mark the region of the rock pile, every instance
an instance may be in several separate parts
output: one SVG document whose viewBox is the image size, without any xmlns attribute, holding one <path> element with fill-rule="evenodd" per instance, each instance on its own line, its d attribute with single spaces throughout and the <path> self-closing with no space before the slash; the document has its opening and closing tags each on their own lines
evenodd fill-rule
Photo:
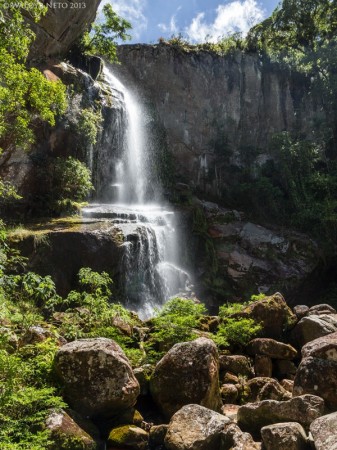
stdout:
<svg viewBox="0 0 337 450">
<path fill-rule="evenodd" d="M 64 385 L 65 398 L 74 411 L 51 412 L 46 424 L 62 447 L 65 437 L 79 439 L 83 449 L 99 449 L 103 439 L 108 450 L 259 450 L 337 450 L 337 332 L 327 333 L 327 328 L 322 329 L 317 338 L 317 321 L 327 317 L 334 318 L 335 310 L 327 305 L 321 305 L 311 308 L 297 306 L 292 313 L 282 298 L 278 293 L 271 303 L 267 299 L 245 309 L 244 315 L 260 317 L 265 325 L 262 337 L 251 340 L 240 354 L 219 353 L 212 339 L 204 337 L 174 345 L 151 371 L 150 365 L 133 369 L 122 350 L 113 340 L 103 338 L 78 340 L 61 346 L 55 358 L 55 370 Z M 308 341 L 299 352 L 299 345 L 293 339 L 313 317 L 314 339 Z M 270 303 L 273 309 L 279 304 L 281 313 L 276 323 L 277 327 L 272 328 L 273 316 L 268 317 L 266 309 Z M 101 431 L 101 438 L 95 426 L 83 417 L 89 417 Z M 286 323 L 292 326 L 282 333 L 282 326 Z M 141 380 L 141 392 L 137 379 Z M 134 407 L 141 410 L 145 418 Z"/>
</svg>

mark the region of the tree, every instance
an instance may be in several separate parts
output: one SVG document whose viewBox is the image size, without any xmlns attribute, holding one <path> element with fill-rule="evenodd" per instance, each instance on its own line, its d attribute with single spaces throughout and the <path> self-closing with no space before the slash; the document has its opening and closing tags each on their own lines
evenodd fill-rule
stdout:
<svg viewBox="0 0 337 450">
<path fill-rule="evenodd" d="M 283 0 L 279 7 L 275 10 L 271 17 L 251 29 L 247 37 L 248 48 L 268 54 L 271 59 L 279 62 L 289 68 L 304 73 L 311 80 L 310 87 L 311 93 L 316 96 L 323 106 L 330 131 L 330 154 L 337 158 L 337 0 Z"/>
<path fill-rule="evenodd" d="M 45 121 L 51 125 L 55 125 L 55 118 L 57 114 L 62 114 L 66 108 L 66 87 L 60 82 L 50 82 L 35 68 L 27 68 L 27 59 L 30 46 L 35 36 L 25 20 L 24 15 L 30 16 L 36 23 L 47 10 L 39 0 L 26 0 L 19 9 L 16 3 L 0 2 L 0 151 L 11 151 L 18 147 L 28 149 L 34 141 L 34 128 L 39 121 Z"/>
<path fill-rule="evenodd" d="M 124 41 L 131 38 L 127 31 L 131 29 L 131 24 L 114 12 L 110 3 L 103 6 L 103 12 L 105 20 L 101 23 L 94 23 L 90 32 L 88 31 L 83 35 L 80 46 L 83 52 L 89 55 L 99 55 L 107 58 L 111 62 L 116 62 L 117 60 L 116 46 L 119 39 Z"/>
</svg>

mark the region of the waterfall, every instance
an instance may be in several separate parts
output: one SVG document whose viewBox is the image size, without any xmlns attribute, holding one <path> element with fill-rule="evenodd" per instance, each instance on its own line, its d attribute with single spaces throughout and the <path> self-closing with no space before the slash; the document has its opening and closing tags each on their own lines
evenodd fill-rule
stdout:
<svg viewBox="0 0 337 450">
<path fill-rule="evenodd" d="M 99 187 L 97 203 L 92 204 L 82 210 L 83 216 L 110 221 L 121 230 L 124 237 L 124 254 L 121 266 L 121 276 L 120 283 L 126 298 L 126 306 L 137 311 L 142 318 L 150 317 L 156 307 L 160 307 L 165 301 L 174 296 L 193 296 L 189 273 L 181 267 L 180 245 L 176 221 L 176 214 L 160 200 L 160 187 L 155 180 L 148 150 L 150 137 L 146 131 L 147 115 L 135 95 L 113 74 L 109 68 L 105 67 L 104 72 L 105 81 L 109 84 L 114 97 L 118 100 L 118 110 L 108 123 L 109 131 L 104 137 L 100 152 L 104 157 L 98 159 L 98 173 L 95 178 Z"/>
</svg>

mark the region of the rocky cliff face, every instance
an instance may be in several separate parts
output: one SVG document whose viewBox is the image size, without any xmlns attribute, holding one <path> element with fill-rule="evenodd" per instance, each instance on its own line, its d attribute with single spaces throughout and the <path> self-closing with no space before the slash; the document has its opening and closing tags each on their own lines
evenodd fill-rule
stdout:
<svg viewBox="0 0 337 450">
<path fill-rule="evenodd" d="M 165 44 L 158 45 L 131 45 L 119 47 L 119 58 L 122 65 L 113 69 L 135 83 L 136 88 L 142 92 L 151 112 L 157 114 L 158 120 L 166 131 L 168 147 L 174 156 L 175 172 L 180 181 L 185 181 L 207 193 L 220 194 L 232 176 L 231 167 L 259 166 L 272 157 L 268 149 L 272 134 L 283 131 L 300 131 L 307 134 L 316 111 L 316 107 L 306 93 L 308 81 L 297 75 L 289 73 L 270 63 L 264 62 L 256 55 L 236 53 L 221 57 L 206 51 L 186 52 Z"/>
<path fill-rule="evenodd" d="M 31 23 L 31 27 L 36 34 L 36 38 L 31 50 L 30 59 L 43 59 L 47 57 L 55 57 L 64 56 L 78 38 L 88 27 L 94 21 L 99 4 L 102 0 L 86 0 L 76 3 L 69 0 L 65 0 L 62 2 L 56 2 L 52 0 L 45 0 L 41 1 L 49 8 L 46 14 L 37 25 Z M 27 19 L 30 22 L 29 16 Z"/>
</svg>

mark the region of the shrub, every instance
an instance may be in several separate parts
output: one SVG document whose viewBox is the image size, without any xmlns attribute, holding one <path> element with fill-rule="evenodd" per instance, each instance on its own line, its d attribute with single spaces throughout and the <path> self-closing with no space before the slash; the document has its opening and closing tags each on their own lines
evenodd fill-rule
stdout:
<svg viewBox="0 0 337 450">
<path fill-rule="evenodd" d="M 175 298 L 168 301 L 161 310 L 157 312 L 155 318 L 151 321 L 153 322 L 154 330 L 151 334 L 151 338 L 147 345 L 149 351 L 155 347 L 159 347 L 161 351 L 167 351 L 176 343 L 192 340 L 197 336 L 193 329 L 197 327 L 200 319 L 206 310 L 204 305 L 196 303 L 192 300 L 188 299 Z"/>
</svg>

